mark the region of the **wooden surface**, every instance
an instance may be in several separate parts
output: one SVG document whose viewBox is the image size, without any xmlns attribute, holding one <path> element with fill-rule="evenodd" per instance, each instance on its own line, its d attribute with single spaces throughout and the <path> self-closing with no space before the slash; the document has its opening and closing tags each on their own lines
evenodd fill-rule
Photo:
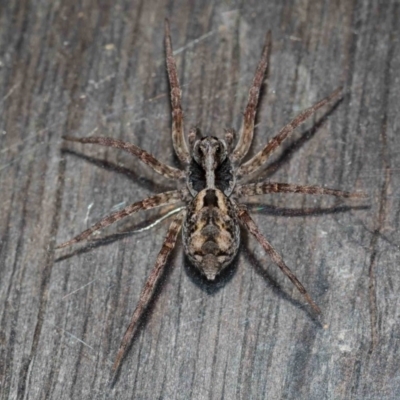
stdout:
<svg viewBox="0 0 400 400">
<path fill-rule="evenodd" d="M 178 2 L 117 0 L 51 1 L 9 0 L 0 3 L 0 315 L 0 399 L 398 399 L 400 395 L 399 206 L 400 117 L 400 6 L 398 0 L 286 1 L 252 1 Z M 163 45 L 163 23 L 166 16 L 171 19 L 172 36 L 182 86 L 186 127 L 197 124 L 204 134 L 222 135 L 224 127 L 238 127 L 266 30 L 272 29 L 273 45 L 270 67 L 259 110 L 254 152 L 294 115 L 343 84 L 348 94 L 331 112 L 327 108 L 294 135 L 273 158 L 262 177 L 279 181 L 364 191 L 371 196 L 365 203 L 338 205 L 333 200 L 295 195 L 265 196 L 256 201 L 269 207 L 252 207 L 255 220 L 322 309 L 324 317 L 319 322 L 301 296 L 250 236 L 245 235 L 237 262 L 226 279 L 209 286 L 196 279 L 179 245 L 170 261 L 165 280 L 127 356 L 114 390 L 107 386 L 116 351 L 167 230 L 168 220 L 148 230 L 90 248 L 86 245 L 55 252 L 54 245 L 71 237 L 113 210 L 157 192 L 173 189 L 173 185 L 121 151 L 63 143 L 62 135 L 104 135 L 126 140 L 143 147 L 164 161 L 177 166 L 172 150 L 170 132 L 171 123 Z M 159 217 L 159 212 L 142 213 L 108 230 L 104 234 L 145 226 Z"/>
</svg>

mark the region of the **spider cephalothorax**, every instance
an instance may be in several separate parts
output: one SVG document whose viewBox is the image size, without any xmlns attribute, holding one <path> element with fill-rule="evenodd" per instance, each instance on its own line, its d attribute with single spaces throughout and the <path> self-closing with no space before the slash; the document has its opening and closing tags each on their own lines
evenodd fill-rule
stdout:
<svg viewBox="0 0 400 400">
<path fill-rule="evenodd" d="M 177 156 L 185 169 L 178 169 L 165 164 L 137 146 L 115 139 L 103 137 L 89 137 L 85 138 L 65 137 L 66 140 L 82 143 L 90 143 L 122 149 L 137 157 L 144 163 L 163 176 L 177 181 L 186 180 L 186 188 L 158 194 L 132 204 L 108 216 L 70 240 L 56 247 L 63 248 L 87 239 L 91 234 L 127 216 L 139 211 L 181 202 L 186 207 L 180 207 L 170 226 L 152 272 L 140 296 L 139 301 L 126 332 L 121 342 L 113 367 L 114 378 L 133 337 L 139 320 L 150 300 L 165 267 L 169 255 L 175 246 L 178 234 L 183 225 L 182 233 L 185 251 L 191 261 L 209 280 L 213 280 L 233 259 L 238 251 L 240 243 L 240 225 L 247 229 L 258 241 L 274 262 L 293 283 L 316 312 L 320 312 L 319 308 L 296 277 L 286 265 L 281 257 L 261 233 L 242 202 L 244 197 L 280 192 L 335 196 L 341 198 L 351 198 L 355 199 L 364 197 L 363 193 L 354 193 L 314 186 L 303 186 L 285 183 L 269 182 L 242 184 L 240 180 L 258 170 L 295 128 L 312 115 L 321 107 L 340 96 L 341 88 L 337 89 L 330 95 L 302 112 L 276 134 L 259 152 L 243 164 L 242 161 L 248 152 L 253 138 L 254 124 L 259 95 L 267 65 L 270 42 L 270 36 L 268 32 L 260 61 L 249 92 L 248 103 L 244 113 L 243 121 L 238 140 L 234 148 L 234 130 L 226 130 L 224 140 L 209 136 L 200 138 L 198 129 L 192 129 L 188 134 L 188 145 L 183 130 L 183 115 L 181 105 L 181 94 L 171 42 L 169 24 L 166 20 L 165 31 L 166 61 L 171 92 L 172 120 L 172 142 Z"/>
<path fill-rule="evenodd" d="M 227 197 L 232 193 L 235 183 L 233 168 L 232 163 L 228 155 L 229 148 L 226 141 L 212 136 L 207 136 L 197 140 L 191 147 L 192 153 L 192 158 L 190 163 L 187 168 L 187 185 L 190 192 L 193 196 L 205 188 L 216 188 L 222 190 Z"/>
</svg>

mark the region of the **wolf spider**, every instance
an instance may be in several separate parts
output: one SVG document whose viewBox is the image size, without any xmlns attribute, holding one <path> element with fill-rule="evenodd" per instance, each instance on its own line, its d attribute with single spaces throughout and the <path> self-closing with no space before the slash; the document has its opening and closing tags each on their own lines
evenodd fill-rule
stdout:
<svg viewBox="0 0 400 400">
<path fill-rule="evenodd" d="M 139 320 L 150 301 L 161 276 L 166 266 L 168 256 L 174 248 L 181 226 L 185 253 L 196 268 L 210 281 L 214 280 L 219 273 L 231 263 L 238 251 L 240 244 L 240 226 L 245 227 L 258 241 L 274 262 L 293 283 L 315 312 L 320 314 L 320 309 L 294 274 L 284 262 L 282 258 L 262 234 L 246 208 L 239 200 L 244 197 L 273 193 L 297 193 L 317 195 L 328 195 L 344 198 L 358 199 L 365 196 L 361 193 L 354 193 L 314 186 L 305 186 L 267 181 L 259 183 L 240 184 L 240 179 L 257 171 L 263 166 L 270 156 L 293 131 L 297 127 L 323 106 L 340 97 L 343 88 L 338 88 L 331 94 L 299 114 L 285 126 L 255 155 L 246 162 L 242 162 L 252 143 L 258 99 L 267 66 L 271 42 L 271 33 L 267 33 L 261 57 L 250 89 L 238 140 L 235 146 L 234 130 L 226 130 L 224 140 L 213 136 L 201 137 L 197 129 L 191 129 L 186 142 L 183 127 L 183 114 L 181 106 L 181 94 L 176 65 L 172 50 L 169 22 L 165 21 L 165 33 L 166 65 L 169 79 L 172 114 L 172 141 L 175 152 L 184 168 L 178 169 L 165 164 L 144 150 L 132 144 L 106 137 L 91 137 L 81 138 L 66 136 L 65 140 L 86 144 L 88 143 L 121 149 L 133 155 L 162 176 L 187 185 L 184 189 L 170 191 L 158 194 L 132 204 L 119 211 L 112 213 L 75 237 L 57 246 L 58 249 L 67 247 L 87 239 L 90 235 L 136 212 L 180 202 L 187 204 L 173 219 L 156 260 L 155 265 L 141 293 L 140 298 L 119 348 L 112 370 L 115 377 L 135 333 Z"/>
</svg>

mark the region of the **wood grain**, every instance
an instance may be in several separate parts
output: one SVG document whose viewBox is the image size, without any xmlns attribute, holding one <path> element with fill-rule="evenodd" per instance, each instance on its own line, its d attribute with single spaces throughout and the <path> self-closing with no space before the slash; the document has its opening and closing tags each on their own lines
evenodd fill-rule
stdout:
<svg viewBox="0 0 400 400">
<path fill-rule="evenodd" d="M 398 0 L 346 0 L 331 2 L 304 0 L 294 2 L 176 1 L 86 0 L 82 1 L 11 0 L 0 4 L 0 399 L 396 399 L 400 396 L 400 300 L 399 249 L 400 81 L 400 6 Z M 105 242 L 55 252 L 55 245 L 72 237 L 113 210 L 173 186 L 124 152 L 62 141 L 61 136 L 107 136 L 137 144 L 174 167 L 179 165 L 172 152 L 170 111 L 163 45 L 163 18 L 170 17 L 172 37 L 182 89 L 186 132 L 195 124 L 206 134 L 223 135 L 226 127 L 238 128 L 267 28 L 272 30 L 271 62 L 258 113 L 252 155 L 295 114 L 344 84 L 346 95 L 332 110 L 324 110 L 283 145 L 260 176 L 276 181 L 364 191 L 370 196 L 364 208 L 352 203 L 337 205 L 334 200 L 288 194 L 264 196 L 251 210 L 254 219 L 321 308 L 323 316 L 319 322 L 297 292 L 250 235 L 245 235 L 239 257 L 227 278 L 208 286 L 193 273 L 178 244 L 158 293 L 123 364 L 118 381 L 112 390 L 107 385 L 116 352 L 170 223 L 165 221 L 152 229 Z M 157 219 L 158 210 L 138 215 L 103 233 L 109 235 L 124 229 L 135 229 Z"/>
</svg>

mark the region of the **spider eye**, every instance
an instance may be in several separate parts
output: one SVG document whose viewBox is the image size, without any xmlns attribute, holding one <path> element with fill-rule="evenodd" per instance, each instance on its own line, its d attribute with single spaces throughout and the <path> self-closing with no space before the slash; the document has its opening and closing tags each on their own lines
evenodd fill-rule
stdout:
<svg viewBox="0 0 400 400">
<path fill-rule="evenodd" d="M 197 142 L 194 147 L 193 150 L 193 156 L 194 158 L 197 163 L 201 164 L 201 161 L 204 157 L 203 151 L 199 143 Z"/>
<path fill-rule="evenodd" d="M 219 161 L 221 163 L 226 157 L 226 149 L 223 143 L 218 143 L 218 145 L 216 147 L 215 154 L 218 159 L 218 163 Z"/>
</svg>

